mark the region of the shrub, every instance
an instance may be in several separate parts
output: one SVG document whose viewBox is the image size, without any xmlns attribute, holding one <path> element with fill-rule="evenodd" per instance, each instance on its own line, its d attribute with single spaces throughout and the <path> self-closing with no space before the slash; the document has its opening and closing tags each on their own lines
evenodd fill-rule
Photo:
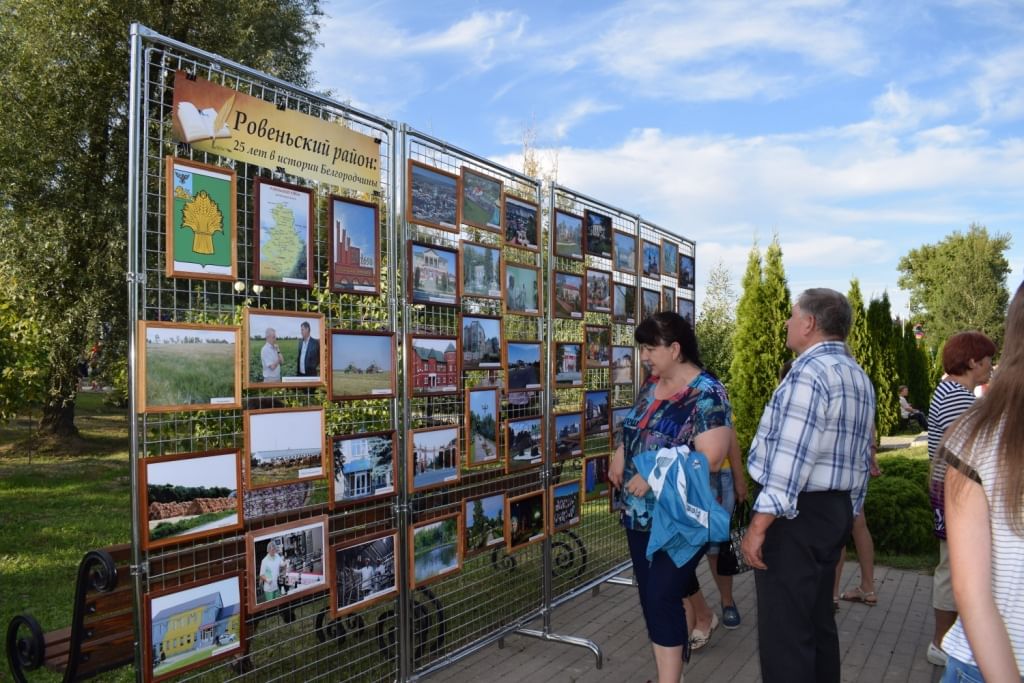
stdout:
<svg viewBox="0 0 1024 683">
<path fill-rule="evenodd" d="M 872 481 L 869 487 L 864 509 L 877 552 L 892 554 L 921 554 L 934 552 L 937 542 L 933 534 L 933 519 L 927 491 L 928 461 L 924 459 L 913 459 L 900 456 L 880 457 L 880 465 L 884 475 Z"/>
</svg>

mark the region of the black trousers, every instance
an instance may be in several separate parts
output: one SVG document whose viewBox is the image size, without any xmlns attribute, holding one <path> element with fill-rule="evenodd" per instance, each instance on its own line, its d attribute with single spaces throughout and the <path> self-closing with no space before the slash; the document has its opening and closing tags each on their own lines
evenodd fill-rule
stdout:
<svg viewBox="0 0 1024 683">
<path fill-rule="evenodd" d="M 757 596 L 760 661 L 764 683 L 837 683 L 841 680 L 838 636 L 834 616 L 832 596 L 835 568 L 842 548 L 848 541 L 852 526 L 852 506 L 849 492 L 830 491 L 801 494 L 798 499 L 799 514 L 793 519 L 778 518 L 768 529 L 762 551 L 767 570 L 754 570 Z"/>
</svg>

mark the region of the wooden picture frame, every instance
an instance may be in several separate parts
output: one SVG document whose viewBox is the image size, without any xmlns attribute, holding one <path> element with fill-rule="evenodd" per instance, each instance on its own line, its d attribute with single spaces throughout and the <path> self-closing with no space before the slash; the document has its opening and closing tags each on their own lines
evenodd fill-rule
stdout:
<svg viewBox="0 0 1024 683">
<path fill-rule="evenodd" d="M 493 232 L 503 233 L 503 185 L 502 181 L 475 171 L 466 166 L 461 166 L 461 221 L 465 224 Z"/>
<path fill-rule="evenodd" d="M 581 524 L 582 518 L 582 477 L 550 485 L 547 498 L 549 506 L 548 513 L 549 530 L 552 535 Z"/>
<path fill-rule="evenodd" d="M 246 536 L 246 553 L 248 610 L 251 615 L 301 598 L 328 590 L 326 571 L 329 563 L 328 551 L 329 521 L 327 515 L 319 515 L 249 532 Z M 282 558 L 275 572 L 273 566 L 264 567 L 264 562 L 271 553 L 269 546 L 272 541 L 276 545 L 274 555 Z M 275 595 L 280 591 L 266 591 L 266 585 L 275 585 L 286 592 L 282 595 Z M 287 564 L 287 570 L 282 583 L 281 564 Z M 270 580 L 262 579 L 265 574 Z"/>
<path fill-rule="evenodd" d="M 616 323 L 627 324 L 636 324 L 636 285 L 615 282 L 613 286 L 613 298 L 612 321 Z"/>
<path fill-rule="evenodd" d="M 598 389 L 594 390 L 587 390 L 584 395 L 584 422 L 583 433 L 584 443 L 586 446 L 586 439 L 596 434 L 603 434 L 607 435 L 610 431 L 610 391 L 606 389 Z"/>
<path fill-rule="evenodd" d="M 407 491 L 414 493 L 451 485 L 459 481 L 461 474 L 461 463 L 459 439 L 459 427 L 455 425 L 443 425 L 429 428 L 412 429 L 408 430 L 407 459 Z"/>
<path fill-rule="evenodd" d="M 613 256 L 612 261 L 614 270 L 625 273 L 635 275 L 637 272 L 637 237 L 632 234 L 617 230 L 613 230 Z"/>
<path fill-rule="evenodd" d="M 634 346 L 619 345 L 612 345 L 611 350 L 610 381 L 611 386 L 633 384 L 635 373 L 636 350 Z"/>
<path fill-rule="evenodd" d="M 661 265 L 661 245 L 647 240 L 641 240 L 641 248 L 640 255 L 642 276 L 657 279 L 661 277 L 662 272 Z"/>
<path fill-rule="evenodd" d="M 465 419 L 466 449 L 465 467 L 470 468 L 499 463 L 501 435 L 501 404 L 500 389 L 496 387 L 476 387 L 465 389 Z M 483 457 L 478 456 L 478 451 L 482 452 Z"/>
<path fill-rule="evenodd" d="M 243 320 L 245 351 L 244 387 L 249 388 L 316 387 L 326 386 L 327 350 L 324 337 L 325 329 L 323 313 L 245 308 Z M 308 329 L 309 341 L 306 346 L 305 358 L 301 360 L 303 339 L 303 325 Z M 271 376 L 271 362 L 277 362 L 276 377 Z M 315 374 L 311 374 L 310 362 L 316 362 Z M 274 333 L 274 342 L 269 341 L 270 332 Z M 263 337 L 257 336 L 262 331 Z"/>
<path fill-rule="evenodd" d="M 463 371 L 486 369 L 498 369 L 503 367 L 502 353 L 503 339 L 501 318 L 496 316 L 474 315 L 463 314 L 460 324 L 461 332 L 461 358 Z"/>
<path fill-rule="evenodd" d="M 248 490 L 271 487 L 326 478 L 327 472 L 325 434 L 325 411 L 323 407 L 276 408 L 243 411 L 244 425 L 246 468 L 246 486 Z M 276 470 L 284 469 L 285 475 L 282 479 Z M 294 476 L 287 476 L 294 469 Z"/>
<path fill-rule="evenodd" d="M 242 368 L 242 342 L 240 328 L 236 326 L 165 322 L 159 321 L 139 321 L 137 331 L 139 342 L 137 385 L 140 413 L 180 412 L 204 410 L 228 410 L 241 408 Z"/>
<path fill-rule="evenodd" d="M 138 461 L 138 484 L 142 499 L 139 522 L 143 549 L 149 550 L 227 534 L 243 529 L 243 491 L 240 453 L 235 448 L 143 458 Z M 161 519 L 173 519 L 173 522 L 162 523 Z M 197 527 L 203 530 L 189 532 L 190 528 Z"/>
<path fill-rule="evenodd" d="M 398 471 L 397 464 L 397 434 L 393 431 L 383 431 L 331 436 L 329 492 L 330 510 L 340 509 L 351 505 L 393 497 L 397 492 Z"/>
<path fill-rule="evenodd" d="M 579 215 L 559 209 L 555 209 L 552 222 L 553 230 L 550 238 L 553 257 L 581 261 L 585 258 L 583 248 L 583 217 Z"/>
<path fill-rule="evenodd" d="M 459 296 L 489 299 L 503 299 L 503 257 L 501 247 L 463 240 L 460 243 L 461 290 Z M 492 271 L 492 278 L 487 275 L 488 269 Z"/>
<path fill-rule="evenodd" d="M 552 374 L 556 387 L 579 387 L 583 385 L 584 359 L 583 361 L 584 345 L 579 342 L 555 342 L 552 355 Z"/>
<path fill-rule="evenodd" d="M 253 278 L 255 283 L 270 286 L 305 288 L 313 288 L 315 277 L 314 241 L 315 233 L 314 191 L 309 188 L 257 176 L 254 183 L 253 254 Z M 299 244 L 292 243 L 297 239 Z"/>
<path fill-rule="evenodd" d="M 546 519 L 545 490 L 537 491 L 513 497 L 507 497 L 505 517 L 507 545 L 507 551 L 511 552 L 535 543 L 542 542 L 546 537 Z"/>
<path fill-rule="evenodd" d="M 330 561 L 332 582 L 330 588 L 330 606 L 332 616 L 336 619 L 395 597 L 399 592 L 397 553 L 399 541 L 397 531 L 388 531 L 359 538 L 330 548 Z"/>
<path fill-rule="evenodd" d="M 662 300 L 662 310 L 669 311 L 673 311 L 675 308 L 675 303 L 677 296 L 677 292 L 676 288 L 668 286 L 662 286 L 662 292 L 661 296 Z"/>
<path fill-rule="evenodd" d="M 680 254 L 679 259 L 679 263 L 678 284 L 680 289 L 694 289 L 695 285 L 695 258 L 691 256 Z"/>
<path fill-rule="evenodd" d="M 591 256 L 610 259 L 612 255 L 612 221 L 611 217 L 601 213 L 587 209 L 584 214 L 584 253 Z"/>
<path fill-rule="evenodd" d="M 506 392 L 539 390 L 543 388 L 543 351 L 541 342 L 529 341 L 506 340 L 504 352 L 506 375 Z"/>
<path fill-rule="evenodd" d="M 503 240 L 505 245 L 536 252 L 540 251 L 541 226 L 539 205 L 535 202 L 518 197 L 507 193 L 503 193 L 503 205 L 502 209 L 504 222 L 503 233 Z"/>
<path fill-rule="evenodd" d="M 460 340 L 458 336 L 413 335 L 408 336 L 409 371 L 407 380 L 410 396 L 417 397 L 458 393 L 461 382 L 461 359 Z"/>
<path fill-rule="evenodd" d="M 683 298 L 678 298 L 676 301 L 676 312 L 689 323 L 691 327 L 695 327 L 695 318 L 694 301 Z"/>
<path fill-rule="evenodd" d="M 506 496 L 505 492 L 500 492 L 464 499 L 462 508 L 463 520 L 463 555 L 467 559 L 497 547 L 503 547 L 507 545 L 505 518 Z M 500 529 L 500 536 L 493 533 L 496 529 Z M 478 502 L 481 509 L 475 510 Z"/>
<path fill-rule="evenodd" d="M 586 325 L 584 335 L 584 368 L 588 370 L 594 368 L 609 368 L 611 359 L 611 328 L 608 326 Z"/>
<path fill-rule="evenodd" d="M 328 211 L 330 246 L 329 286 L 331 292 L 336 293 L 375 296 L 381 293 L 381 245 L 379 204 L 330 194 L 328 201 Z"/>
<path fill-rule="evenodd" d="M 413 589 L 430 584 L 460 571 L 463 563 L 462 530 L 462 515 L 457 512 L 414 524 L 409 534 L 409 587 Z M 453 546 L 454 553 L 453 557 L 454 561 L 448 560 L 443 570 L 433 573 L 417 573 L 417 554 L 416 543 L 418 533 L 420 538 L 431 539 L 424 542 L 419 555 L 429 555 Z"/>
<path fill-rule="evenodd" d="M 231 169 L 168 155 L 165 159 L 166 236 L 165 275 L 170 277 L 234 282 L 237 278 L 237 173 Z"/>
<path fill-rule="evenodd" d="M 609 496 L 612 487 L 608 478 L 609 467 L 610 463 L 608 455 L 584 457 L 582 477 L 584 501 L 590 501 Z"/>
<path fill-rule="evenodd" d="M 611 422 L 610 431 L 613 442 L 615 439 L 615 434 L 620 430 L 625 419 L 629 414 L 632 408 L 628 406 L 623 406 L 621 407 L 613 408 L 611 411 Z"/>
<path fill-rule="evenodd" d="M 459 177 L 430 165 L 410 159 L 407 165 L 406 217 L 408 222 L 454 233 L 460 232 L 459 197 Z"/>
<path fill-rule="evenodd" d="M 553 271 L 551 291 L 552 315 L 557 318 L 581 320 L 584 316 L 584 279 L 582 275 L 560 271 Z"/>
<path fill-rule="evenodd" d="M 414 305 L 427 305 L 458 306 L 460 302 L 461 276 L 459 250 L 445 246 L 417 241 L 408 241 L 408 257 L 407 290 L 410 303 Z"/>
<path fill-rule="evenodd" d="M 553 413 L 552 418 L 552 424 L 550 429 L 552 445 L 552 460 L 557 462 L 581 456 L 583 452 L 583 413 L 578 411 Z"/>
<path fill-rule="evenodd" d="M 244 611 L 243 578 L 240 572 L 190 582 L 144 595 L 141 627 L 143 674 L 145 683 L 157 683 L 244 653 L 246 646 L 246 615 Z M 165 649 L 163 639 L 156 637 L 157 630 L 163 633 L 189 633 L 189 639 L 178 638 Z M 196 609 L 217 610 L 217 617 L 211 629 L 209 622 L 202 619 L 194 619 Z M 210 655 L 197 659 L 192 656 L 177 656 L 195 650 L 211 649 Z"/>
<path fill-rule="evenodd" d="M 679 253 L 679 246 L 676 242 L 663 238 L 662 243 L 662 275 L 677 279 L 678 277 Z"/>
<path fill-rule="evenodd" d="M 585 308 L 586 312 L 611 313 L 613 309 L 613 275 L 611 271 L 593 268 L 587 268 L 585 274 Z"/>
<path fill-rule="evenodd" d="M 509 262 L 506 258 L 503 262 L 503 274 L 502 279 L 505 295 L 505 312 L 509 314 L 537 317 L 542 316 L 540 270 L 537 266 L 526 264 Z"/>
<path fill-rule="evenodd" d="M 546 444 L 544 438 L 544 418 L 540 415 L 504 420 L 505 432 L 504 437 L 506 461 L 506 473 L 510 473 L 541 466 L 544 460 Z"/>
<path fill-rule="evenodd" d="M 394 332 L 330 329 L 330 360 L 328 380 L 328 395 L 331 400 L 382 399 L 394 398 L 397 394 L 396 351 Z M 344 365 L 344 368 L 336 367 L 336 363 Z"/>
<path fill-rule="evenodd" d="M 661 304 L 661 292 L 645 288 L 641 288 L 641 321 L 645 320 L 659 311 Z"/>
</svg>

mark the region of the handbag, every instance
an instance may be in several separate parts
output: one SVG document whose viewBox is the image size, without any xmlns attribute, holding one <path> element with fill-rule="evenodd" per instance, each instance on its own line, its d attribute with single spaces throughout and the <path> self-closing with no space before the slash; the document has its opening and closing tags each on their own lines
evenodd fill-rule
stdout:
<svg viewBox="0 0 1024 683">
<path fill-rule="evenodd" d="M 735 524 L 730 531 L 730 540 L 721 542 L 719 548 L 717 571 L 720 576 L 734 576 L 748 571 L 752 568 L 744 560 L 741 549 L 742 540 L 747 530 L 751 515 L 750 503 L 744 500 L 738 507 L 734 516 Z"/>
</svg>

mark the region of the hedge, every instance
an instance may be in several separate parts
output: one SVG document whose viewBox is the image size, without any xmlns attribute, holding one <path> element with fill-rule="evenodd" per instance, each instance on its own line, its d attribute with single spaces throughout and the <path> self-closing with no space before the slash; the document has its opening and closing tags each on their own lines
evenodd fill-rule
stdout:
<svg viewBox="0 0 1024 683">
<path fill-rule="evenodd" d="M 922 554 L 936 552 L 937 540 L 933 533 L 933 518 L 928 495 L 928 483 L 929 461 L 923 458 L 910 458 L 898 455 L 880 455 L 878 463 L 884 474 L 870 481 L 864 509 L 877 552 L 889 554 Z"/>
</svg>

